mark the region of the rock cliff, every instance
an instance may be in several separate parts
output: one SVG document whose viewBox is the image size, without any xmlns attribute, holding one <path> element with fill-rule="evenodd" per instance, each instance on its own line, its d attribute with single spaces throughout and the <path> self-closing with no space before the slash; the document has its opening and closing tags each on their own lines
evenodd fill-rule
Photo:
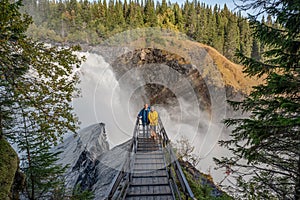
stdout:
<svg viewBox="0 0 300 200">
<path fill-rule="evenodd" d="M 0 138 L 0 192 L 0 199 L 3 200 L 15 199 L 19 199 L 19 193 L 24 185 L 25 178 L 23 174 L 20 172 L 19 165 L 19 161 L 17 153 L 15 151 L 10 145 L 4 138 Z"/>
<path fill-rule="evenodd" d="M 102 46 L 86 48 L 85 50 L 102 55 L 111 66 L 119 82 L 122 89 L 135 88 L 132 92 L 132 98 L 133 100 L 142 98 L 144 102 L 149 102 L 153 104 L 174 105 L 178 104 L 178 98 L 191 99 L 191 93 L 195 94 L 200 109 L 206 111 L 211 114 L 213 109 L 228 100 L 239 100 L 249 93 L 252 87 L 262 82 L 262 80 L 248 77 L 243 74 L 243 66 L 231 62 L 213 48 L 190 40 L 179 34 L 161 30 L 145 30 L 141 29 L 136 32 L 129 32 L 114 36 L 107 41 Z"/>
<path fill-rule="evenodd" d="M 95 124 L 80 130 L 77 136 L 70 136 L 65 139 L 63 143 L 55 147 L 54 151 L 61 151 L 59 163 L 65 165 L 69 165 L 65 176 L 66 180 L 66 187 L 72 189 L 77 186 L 84 190 L 91 190 L 95 195 L 95 199 L 103 199 L 112 180 L 120 168 L 124 161 L 125 155 L 129 146 L 129 142 L 124 143 L 111 149 L 110 149 L 106 139 L 105 126 L 102 122 L 99 124 Z"/>
</svg>

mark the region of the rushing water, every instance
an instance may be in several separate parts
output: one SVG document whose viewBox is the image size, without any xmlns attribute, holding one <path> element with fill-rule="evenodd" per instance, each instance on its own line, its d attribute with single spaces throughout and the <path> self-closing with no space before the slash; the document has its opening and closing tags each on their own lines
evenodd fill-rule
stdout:
<svg viewBox="0 0 300 200">
<path fill-rule="evenodd" d="M 125 86 L 126 83 L 121 78 L 118 82 L 111 67 L 101 56 L 93 53 L 79 53 L 88 59 L 82 65 L 80 71 L 80 76 L 81 82 L 79 86 L 81 89 L 81 97 L 73 100 L 73 104 L 75 111 L 81 122 L 81 129 L 92 124 L 102 122 L 106 124 L 107 137 L 111 147 L 124 142 L 132 137 L 134 125 L 136 119 L 137 113 L 142 107 L 144 103 L 141 99 L 131 98 L 132 95 L 137 88 L 129 88 L 134 86 L 129 84 Z M 180 106 L 168 107 L 161 105 L 157 105 L 156 108 L 162 119 L 168 134 L 173 143 L 183 137 L 188 138 L 190 142 L 195 148 L 193 153 L 200 157 L 201 159 L 197 167 L 205 173 L 209 172 L 216 181 L 222 180 L 225 175 L 223 171 L 218 171 L 214 170 L 215 166 L 212 157 L 220 157 L 228 154 L 228 152 L 217 144 L 218 140 L 226 138 L 223 129 L 223 125 L 217 120 L 212 120 L 207 113 L 200 111 L 192 97 L 190 101 L 177 97 Z M 174 121 L 174 115 L 180 115 L 179 120 Z M 139 75 L 134 75 L 138 80 Z M 140 87 L 144 80 L 141 80 Z"/>
</svg>

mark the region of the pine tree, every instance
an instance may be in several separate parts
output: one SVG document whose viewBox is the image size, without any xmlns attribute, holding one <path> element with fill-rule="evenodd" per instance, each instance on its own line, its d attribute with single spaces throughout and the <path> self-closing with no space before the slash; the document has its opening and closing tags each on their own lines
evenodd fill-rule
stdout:
<svg viewBox="0 0 300 200">
<path fill-rule="evenodd" d="M 157 26 L 157 19 L 155 11 L 154 2 L 153 0 L 146 0 L 146 3 L 144 9 L 144 22 L 146 27 L 153 27 Z"/>
<path fill-rule="evenodd" d="M 260 48 L 260 42 L 255 38 L 254 38 L 252 43 L 251 58 L 255 59 L 255 60 L 259 61 L 261 60 L 261 56 L 260 51 L 261 53 Z"/>
<path fill-rule="evenodd" d="M 228 20 L 227 26 L 225 28 L 225 32 L 224 37 L 225 35 L 224 42 L 224 56 L 233 61 L 237 61 L 235 59 L 235 53 L 237 49 L 239 49 L 240 45 L 239 38 L 239 32 L 238 28 L 237 19 L 235 15 L 230 14 Z"/>
<path fill-rule="evenodd" d="M 178 30 L 182 32 L 185 30 L 183 30 L 184 26 L 184 21 L 182 13 L 182 11 L 179 6 L 178 3 L 175 3 L 173 7 L 173 9 L 175 20 L 175 24 Z"/>
<path fill-rule="evenodd" d="M 13 3 L 9 0 L 1 0 L 0 7 L 0 12 L 1 20 L 0 27 L 1 31 L 0 35 L 1 39 L 0 48 L 1 49 L 0 60 L 0 137 L 7 139 L 18 146 L 22 154 L 27 156 L 22 157 L 22 168 L 27 175 L 26 191 L 25 194 L 29 199 L 36 199 L 49 198 L 61 182 L 59 178 L 63 171 L 62 167 L 55 164 L 57 157 L 57 153 L 52 153 L 48 150 L 59 141 L 65 133 L 70 131 L 75 133 L 78 126 L 78 121 L 72 110 L 71 101 L 78 91 L 75 86 L 78 82 L 78 77 L 74 70 L 79 67 L 80 59 L 72 53 L 80 47 L 61 48 L 57 47 L 48 47 L 42 43 L 31 41 L 33 40 L 25 35 L 26 30 L 31 22 L 31 18 L 25 14 L 20 14 L 19 9 L 21 5 L 21 1 L 17 1 Z"/>
<path fill-rule="evenodd" d="M 166 12 L 167 8 L 168 8 L 166 0 L 162 0 L 162 2 L 160 5 L 159 3 L 157 4 L 158 8 L 158 13 L 162 15 Z"/>
<path fill-rule="evenodd" d="M 238 193 L 243 195 L 243 198 L 252 199 L 300 199 L 300 104 L 299 94 L 300 82 L 300 69 L 299 65 L 300 61 L 300 47 L 299 43 L 300 31 L 300 19 L 298 14 L 300 9 L 300 5 L 292 1 L 282 0 L 269 1 L 247 0 L 244 8 L 258 8 L 269 14 L 279 22 L 277 27 L 262 23 L 257 20 L 258 15 L 248 18 L 255 29 L 254 37 L 269 48 L 264 53 L 265 60 L 261 62 L 239 53 L 242 62 L 245 66 L 244 72 L 251 76 L 256 76 L 265 77 L 265 83 L 255 87 L 249 96 L 240 102 L 229 102 L 236 109 L 240 109 L 244 112 L 248 113 L 248 117 L 244 117 L 224 120 L 227 126 L 234 126 L 230 140 L 226 141 L 221 141 L 221 145 L 230 149 L 233 154 L 231 158 L 224 158 L 216 162 L 221 166 L 231 167 L 233 174 L 237 179 Z"/>
<path fill-rule="evenodd" d="M 224 38 L 224 29 L 225 31 L 224 25 L 224 21 L 222 16 L 220 12 L 220 7 L 219 9 L 217 5 L 214 7 L 214 11 L 216 19 L 216 32 L 217 34 L 215 39 L 214 37 L 213 43 L 213 47 L 217 49 L 221 54 L 223 54 Z"/>
<path fill-rule="evenodd" d="M 240 14 L 238 21 L 239 30 L 240 36 L 240 40 L 239 38 L 240 44 L 240 49 L 243 54 L 249 57 L 251 54 L 251 47 L 252 43 L 251 30 L 248 21 L 242 18 L 242 17 Z"/>
</svg>

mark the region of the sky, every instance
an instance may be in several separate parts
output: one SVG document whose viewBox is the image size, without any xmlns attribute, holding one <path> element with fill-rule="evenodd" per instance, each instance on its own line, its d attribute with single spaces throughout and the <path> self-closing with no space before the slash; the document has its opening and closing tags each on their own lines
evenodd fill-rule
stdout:
<svg viewBox="0 0 300 200">
<path fill-rule="evenodd" d="M 237 9 L 236 8 L 235 2 L 236 3 L 239 5 L 241 5 L 241 0 L 198 0 L 202 3 L 205 3 L 207 5 L 211 5 L 212 7 L 216 5 L 217 3 L 222 8 L 223 8 L 225 3 L 229 9 L 230 10 L 236 12 L 239 10 Z M 253 10 L 248 10 L 247 12 L 243 11 L 240 13 L 244 16 L 248 16 L 248 12 L 250 14 L 254 14 L 257 12 Z M 180 5 L 187 1 L 185 0 L 170 0 L 172 4 L 176 2 L 180 4 Z M 190 2 L 194 0 L 188 0 Z M 161 0 L 157 0 L 160 1 L 161 3 Z"/>
<path fill-rule="evenodd" d="M 229 9 L 232 10 L 235 8 L 233 0 L 202 0 L 199 2 L 202 2 L 208 5 L 210 5 L 214 6 L 215 4 L 219 4 L 221 7 L 221 9 L 224 5 L 225 3 Z M 180 4 L 182 4 L 187 0 L 171 0 L 171 2 L 176 2 Z M 188 0 L 190 1 L 192 0 Z"/>
</svg>

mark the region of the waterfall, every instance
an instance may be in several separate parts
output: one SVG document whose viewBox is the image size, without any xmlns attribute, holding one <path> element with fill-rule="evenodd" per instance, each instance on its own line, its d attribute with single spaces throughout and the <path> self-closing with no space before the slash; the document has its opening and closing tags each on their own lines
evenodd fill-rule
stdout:
<svg viewBox="0 0 300 200">
<path fill-rule="evenodd" d="M 130 78 L 123 77 L 125 80 L 130 79 L 131 83 L 127 85 L 126 81 L 121 79 L 117 80 L 112 68 L 104 59 L 101 55 L 94 53 L 80 52 L 80 56 L 84 55 L 87 59 L 82 65 L 79 71 L 81 80 L 79 87 L 81 90 L 81 97 L 73 100 L 74 109 L 81 122 L 81 129 L 89 125 L 102 122 L 106 124 L 107 137 L 110 147 L 113 147 L 124 142 L 132 137 L 135 122 L 137 114 L 145 102 L 141 99 L 130 98 L 134 91 L 143 84 L 146 80 L 140 80 L 139 71 L 129 72 Z M 193 153 L 201 158 L 200 162 L 197 168 L 205 172 L 209 172 L 217 181 L 224 177 L 224 172 L 214 170 L 214 163 L 212 158 L 228 155 L 228 151 L 220 147 L 217 143 L 219 139 L 224 139 L 227 137 L 223 130 L 223 126 L 218 118 L 212 120 L 206 112 L 199 110 L 199 107 L 193 98 L 183 98 L 176 96 L 180 106 L 168 107 L 168 108 L 163 105 L 155 105 L 156 109 L 160 115 L 173 144 L 183 136 L 188 139 L 195 148 Z M 137 81 L 141 81 L 137 84 L 132 82 L 132 80 Z M 172 121 L 172 117 L 179 120 Z M 179 118 L 173 117 L 179 114 Z M 154 80 L 158 82 L 163 80 Z M 217 95 L 218 97 L 223 95 Z"/>
<path fill-rule="evenodd" d="M 83 128 L 93 124 L 102 122 L 106 124 L 107 135 L 110 146 L 112 147 L 125 141 L 132 137 L 133 130 L 136 113 L 130 111 L 133 109 L 128 109 L 128 102 L 122 101 L 122 92 L 111 68 L 100 55 L 80 52 L 80 56 L 85 56 L 86 60 L 82 65 L 79 71 L 80 75 L 80 83 L 78 87 L 81 89 L 81 93 L 80 97 L 73 100 L 74 109 L 81 123 L 79 127 Z M 123 119 L 121 120 L 115 120 L 117 119 Z"/>
</svg>

